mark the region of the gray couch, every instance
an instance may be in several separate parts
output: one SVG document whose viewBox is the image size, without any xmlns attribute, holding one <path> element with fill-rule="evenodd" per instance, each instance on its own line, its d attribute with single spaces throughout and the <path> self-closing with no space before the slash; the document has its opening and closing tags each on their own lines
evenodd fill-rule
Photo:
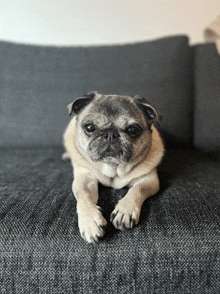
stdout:
<svg viewBox="0 0 220 294">
<path fill-rule="evenodd" d="M 189 46 L 187 36 L 176 36 L 150 42 L 119 46 L 81 47 L 45 47 L 0 42 L 0 94 L 0 156 L 1 160 L 0 177 L 0 293 L 51 293 L 55 294 L 68 293 L 168 293 L 220 293 L 220 162 L 219 158 L 220 140 L 220 59 L 213 44 Z M 164 118 L 161 128 L 167 151 L 159 170 L 161 190 L 158 194 L 146 200 L 143 206 L 139 224 L 134 229 L 122 232 L 117 230 L 108 222 L 106 234 L 103 240 L 97 245 L 86 244 L 80 236 L 77 225 L 76 202 L 71 192 L 72 174 L 71 164 L 61 161 L 62 147 L 62 134 L 69 120 L 66 107 L 74 99 L 92 90 L 96 90 L 104 94 L 118 94 L 141 95 L 145 97 L 162 113 Z M 109 222 L 110 214 L 118 200 L 125 195 L 127 189 L 115 190 L 99 185 L 99 204 L 104 210 L 104 216 Z"/>
</svg>

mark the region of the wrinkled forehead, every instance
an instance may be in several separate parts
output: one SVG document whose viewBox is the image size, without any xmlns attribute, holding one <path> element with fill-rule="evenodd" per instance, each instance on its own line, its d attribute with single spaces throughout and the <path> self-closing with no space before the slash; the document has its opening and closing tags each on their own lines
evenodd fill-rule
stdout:
<svg viewBox="0 0 220 294">
<path fill-rule="evenodd" d="M 90 121 L 101 127 L 109 123 L 113 123 L 120 128 L 124 128 L 129 125 L 135 123 L 141 123 L 144 127 L 145 123 L 145 119 L 141 111 L 138 107 L 132 100 L 132 98 L 121 96 L 111 95 L 107 95 L 101 97 L 97 99 L 87 107 L 84 113 L 84 120 Z"/>
</svg>

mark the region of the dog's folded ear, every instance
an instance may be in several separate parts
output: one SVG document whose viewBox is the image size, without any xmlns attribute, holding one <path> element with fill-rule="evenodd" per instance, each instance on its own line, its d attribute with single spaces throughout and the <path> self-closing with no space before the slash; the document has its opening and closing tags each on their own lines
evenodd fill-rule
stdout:
<svg viewBox="0 0 220 294">
<path fill-rule="evenodd" d="M 96 94 L 96 92 L 92 92 L 88 94 L 78 98 L 71 103 L 67 106 L 68 112 L 69 117 L 72 113 L 72 112 L 77 115 L 77 114 L 93 100 Z"/>
<path fill-rule="evenodd" d="M 142 110 L 147 120 L 150 124 L 155 123 L 156 123 L 160 126 L 162 121 L 163 115 L 157 110 L 148 103 L 145 98 L 142 97 L 142 98 L 135 96 L 135 101 L 140 109 Z"/>
</svg>

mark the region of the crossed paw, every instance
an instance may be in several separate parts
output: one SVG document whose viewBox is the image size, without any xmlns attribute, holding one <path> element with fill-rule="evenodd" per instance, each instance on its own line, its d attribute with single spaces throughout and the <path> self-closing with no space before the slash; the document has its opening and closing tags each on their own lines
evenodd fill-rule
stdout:
<svg viewBox="0 0 220 294">
<path fill-rule="evenodd" d="M 123 201 L 123 198 L 117 205 L 113 211 L 111 215 L 110 220 L 112 222 L 116 229 L 123 230 L 127 229 L 131 229 L 136 225 L 137 225 L 139 220 L 140 214 L 140 210 L 138 206 L 133 202 L 131 203 L 127 203 Z"/>
<path fill-rule="evenodd" d="M 78 219 L 79 229 L 82 237 L 89 243 L 96 243 L 104 236 L 107 224 L 107 222 L 103 216 L 100 210 L 102 209 L 96 205 L 93 206 L 86 209 L 78 209 Z M 123 230 L 127 229 L 131 229 L 138 224 L 139 219 L 140 215 L 140 209 L 135 202 L 129 203 L 121 199 L 113 211 L 111 215 L 110 220 L 116 229 Z"/>
</svg>

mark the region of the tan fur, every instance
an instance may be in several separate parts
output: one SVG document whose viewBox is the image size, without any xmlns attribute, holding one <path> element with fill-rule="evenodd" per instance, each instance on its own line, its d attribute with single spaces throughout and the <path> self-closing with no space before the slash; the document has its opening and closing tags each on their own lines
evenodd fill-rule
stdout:
<svg viewBox="0 0 220 294">
<path fill-rule="evenodd" d="M 156 168 L 164 154 L 164 149 L 162 140 L 156 128 L 152 124 L 152 141 L 150 149 L 136 157 L 132 162 L 116 164 L 112 163 L 94 162 L 81 150 L 80 144 L 87 144 L 83 140 L 77 144 L 76 131 L 76 117 L 74 117 L 68 125 L 64 134 L 64 144 L 66 151 L 63 159 L 70 158 L 74 169 L 74 180 L 72 188 L 74 194 L 77 200 L 77 208 L 79 228 L 82 236 L 89 243 L 98 242 L 98 238 L 104 235 L 104 228 L 107 222 L 102 215 L 97 205 L 98 199 L 98 181 L 104 185 L 118 189 L 128 185 L 130 188 L 128 192 L 122 200 L 120 200 L 112 213 L 112 221 L 115 227 L 122 230 L 133 227 L 132 219 L 137 225 L 140 215 L 141 207 L 145 199 L 153 195 L 159 191 L 159 181 Z M 119 118 L 123 122 L 123 117 Z M 81 134 L 78 134 L 81 139 Z"/>
<path fill-rule="evenodd" d="M 164 149 L 160 135 L 156 128 L 152 125 L 152 144 L 149 152 L 146 157 L 145 155 L 135 161 L 129 163 L 116 165 L 111 165 L 106 163 L 96 162 L 88 162 L 88 159 L 85 159 L 79 152 L 76 146 L 75 140 L 76 122 L 76 116 L 70 122 L 64 134 L 64 145 L 69 154 L 73 166 L 78 165 L 85 168 L 89 171 L 94 175 L 95 175 L 99 182 L 106 186 L 109 186 L 114 188 L 119 189 L 130 184 L 135 179 L 147 174 L 158 165 L 162 158 L 164 154 Z M 105 173 L 105 169 L 109 169 L 109 171 L 112 175 L 108 177 Z"/>
</svg>

